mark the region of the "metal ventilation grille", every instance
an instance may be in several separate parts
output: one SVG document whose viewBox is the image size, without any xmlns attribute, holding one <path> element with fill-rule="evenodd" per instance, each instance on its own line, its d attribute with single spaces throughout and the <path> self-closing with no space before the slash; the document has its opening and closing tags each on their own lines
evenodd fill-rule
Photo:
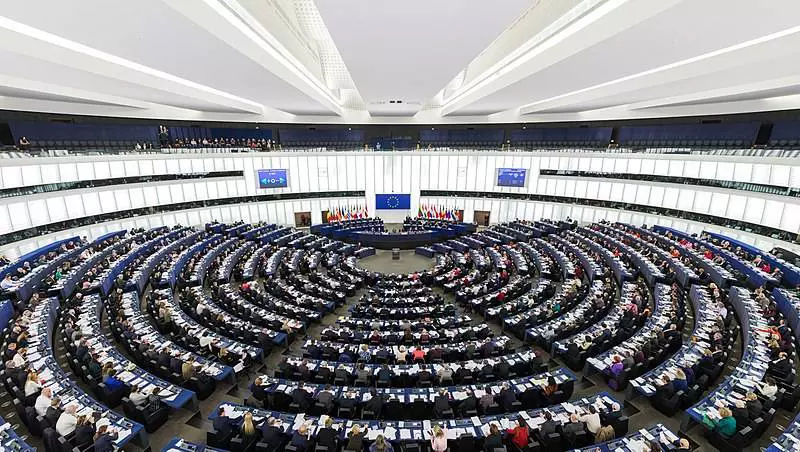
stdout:
<svg viewBox="0 0 800 452">
<path fill-rule="evenodd" d="M 336 46 L 325 25 L 314 0 L 294 0 L 294 8 L 297 18 L 297 22 L 306 37 L 316 48 L 325 82 L 329 89 L 340 91 L 340 100 L 345 108 L 361 111 L 367 111 L 366 106 L 358 91 Z"/>
</svg>

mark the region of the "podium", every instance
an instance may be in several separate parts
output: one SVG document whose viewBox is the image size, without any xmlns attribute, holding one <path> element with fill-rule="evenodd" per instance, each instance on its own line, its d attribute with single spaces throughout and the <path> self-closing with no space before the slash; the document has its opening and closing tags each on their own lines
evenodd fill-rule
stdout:
<svg viewBox="0 0 800 452">
<path fill-rule="evenodd" d="M 400 248 L 392 248 L 392 260 L 400 260 Z"/>
</svg>

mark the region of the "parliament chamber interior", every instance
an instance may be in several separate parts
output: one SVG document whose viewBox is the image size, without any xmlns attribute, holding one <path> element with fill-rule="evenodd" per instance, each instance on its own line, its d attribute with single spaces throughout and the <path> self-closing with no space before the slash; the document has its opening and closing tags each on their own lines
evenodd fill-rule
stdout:
<svg viewBox="0 0 800 452">
<path fill-rule="evenodd" d="M 800 312 L 800 2 L 785 0 L 755 3 L 738 0 L 452 0 L 395 2 L 356 0 L 26 0 L 4 4 L 0 14 L 0 442 L 0 451 L 95 452 L 513 452 L 800 451 L 799 372 Z"/>
</svg>

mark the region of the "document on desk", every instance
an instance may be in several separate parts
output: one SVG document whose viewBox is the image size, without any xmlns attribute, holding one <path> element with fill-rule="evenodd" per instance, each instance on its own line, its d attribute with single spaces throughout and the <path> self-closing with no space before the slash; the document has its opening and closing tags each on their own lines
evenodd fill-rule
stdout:
<svg viewBox="0 0 800 452">
<path fill-rule="evenodd" d="M 470 419 L 472 423 L 475 427 L 480 427 L 482 424 L 479 417 L 475 416 L 474 416 L 470 418 Z"/>
<path fill-rule="evenodd" d="M 383 434 L 383 430 L 370 428 L 367 433 L 367 438 L 374 441 L 378 436 Z"/>
<path fill-rule="evenodd" d="M 388 440 L 392 440 L 396 439 L 397 435 L 397 431 L 394 427 L 386 426 L 383 431 L 384 437 Z"/>
<path fill-rule="evenodd" d="M 400 429 L 399 432 L 399 439 L 402 440 L 408 440 L 412 439 L 412 431 L 409 429 Z"/>
<path fill-rule="evenodd" d="M 133 432 L 129 429 L 122 429 L 118 431 L 118 436 L 116 440 L 115 439 L 115 443 L 119 444 L 123 441 L 127 440 L 131 434 Z"/>
</svg>

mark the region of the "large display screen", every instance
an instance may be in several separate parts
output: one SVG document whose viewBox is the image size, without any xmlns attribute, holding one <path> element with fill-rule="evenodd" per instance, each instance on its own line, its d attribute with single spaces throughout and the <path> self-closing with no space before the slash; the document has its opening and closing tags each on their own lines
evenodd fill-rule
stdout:
<svg viewBox="0 0 800 452">
<path fill-rule="evenodd" d="M 524 187 L 526 178 L 526 169 L 504 168 L 498 168 L 497 181 L 497 186 L 520 187 Z"/>
<path fill-rule="evenodd" d="M 376 194 L 376 209 L 381 210 L 386 210 L 403 209 L 408 210 L 411 206 L 411 194 Z"/>
<path fill-rule="evenodd" d="M 263 189 L 288 187 L 287 169 L 264 169 L 262 170 L 258 170 L 257 173 L 259 183 L 259 187 Z"/>
</svg>

